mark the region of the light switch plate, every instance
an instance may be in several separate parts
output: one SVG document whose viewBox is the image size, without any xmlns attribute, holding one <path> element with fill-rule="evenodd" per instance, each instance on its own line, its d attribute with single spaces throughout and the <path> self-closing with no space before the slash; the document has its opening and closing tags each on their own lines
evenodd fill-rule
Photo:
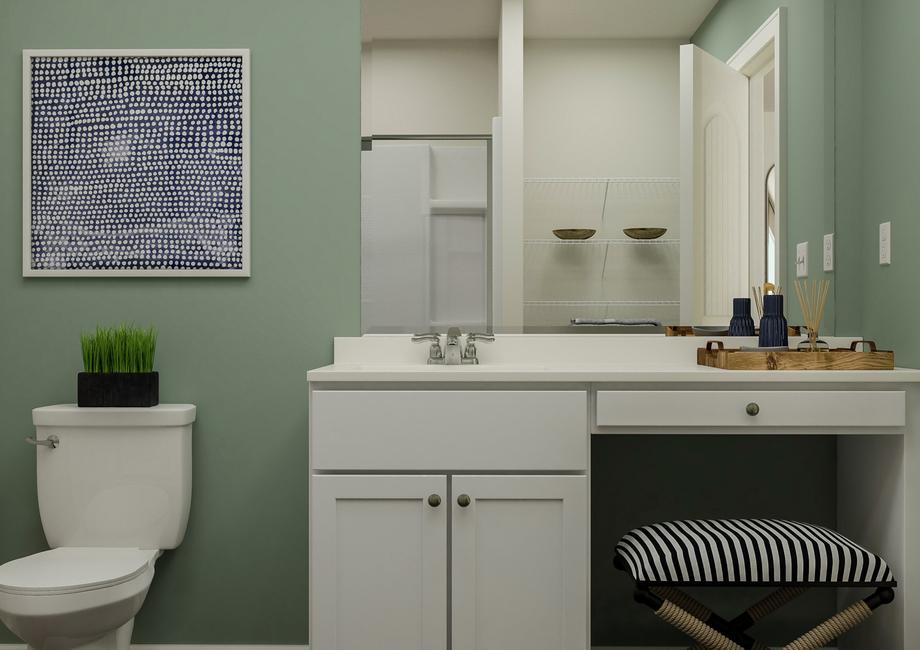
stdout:
<svg viewBox="0 0 920 650">
<path fill-rule="evenodd" d="M 801 242 L 797 244 L 796 251 L 796 276 L 800 278 L 808 277 L 808 242 Z"/>
<path fill-rule="evenodd" d="M 823 236 L 823 269 L 826 273 L 834 270 L 834 233 L 830 233 Z"/>
<path fill-rule="evenodd" d="M 879 265 L 891 265 L 891 222 L 880 223 L 879 232 Z"/>
</svg>

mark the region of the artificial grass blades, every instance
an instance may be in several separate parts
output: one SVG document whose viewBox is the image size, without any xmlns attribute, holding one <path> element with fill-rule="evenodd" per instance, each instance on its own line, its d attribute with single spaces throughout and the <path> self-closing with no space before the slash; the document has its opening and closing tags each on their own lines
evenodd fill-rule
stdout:
<svg viewBox="0 0 920 650">
<path fill-rule="evenodd" d="M 95 332 L 81 332 L 81 343 L 84 371 L 90 373 L 152 373 L 157 339 L 157 332 L 152 326 L 146 329 L 131 325 L 121 324 L 110 327 L 97 326 Z"/>
</svg>

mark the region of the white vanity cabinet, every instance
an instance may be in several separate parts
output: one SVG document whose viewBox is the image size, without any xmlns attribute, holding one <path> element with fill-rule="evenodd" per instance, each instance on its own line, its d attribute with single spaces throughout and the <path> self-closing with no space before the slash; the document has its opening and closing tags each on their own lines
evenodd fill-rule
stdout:
<svg viewBox="0 0 920 650">
<path fill-rule="evenodd" d="M 427 366 L 422 351 L 404 335 L 335 339 L 336 365 L 309 371 L 310 465 L 310 650 L 590 650 L 591 482 L 607 471 L 612 450 L 628 450 L 643 437 L 661 437 L 666 457 L 680 435 L 689 455 L 698 441 L 711 450 L 710 437 L 726 436 L 724 462 L 749 463 L 757 487 L 797 481 L 783 466 L 763 466 L 738 436 L 772 437 L 781 445 L 798 436 L 833 438 L 837 530 L 887 559 L 899 582 L 895 601 L 838 642 L 841 649 L 905 650 L 920 647 L 920 617 L 911 616 L 920 569 L 920 514 L 915 502 L 920 490 L 920 447 L 916 440 L 920 411 L 920 370 L 868 371 L 724 371 L 695 365 L 697 342 L 689 337 L 590 335 L 500 335 L 492 346 L 483 346 L 481 366 Z M 671 492 L 674 500 L 707 517 L 710 494 L 645 450 L 638 465 L 618 466 L 636 486 L 662 481 L 687 493 Z M 622 517 L 642 499 L 626 491 L 597 498 L 593 517 Z M 608 536 L 593 558 L 595 568 L 617 576 L 626 603 L 628 580 L 613 573 L 609 519 L 598 523 L 597 532 Z M 634 627 L 605 647 L 634 648 Z M 842 606 L 866 595 L 859 590 L 838 594 Z M 849 340 L 830 338 L 831 347 L 849 347 Z M 756 339 L 730 339 L 736 345 L 756 345 Z M 597 454 L 592 471 L 590 442 L 593 437 Z M 637 524 L 659 514 L 651 508 Z M 727 488 L 746 491 L 742 480 Z M 603 584 L 594 598 L 606 598 Z M 595 484 L 602 496 L 606 480 Z M 649 616 L 636 605 L 635 616 Z"/>
<path fill-rule="evenodd" d="M 313 477 L 311 500 L 312 523 L 312 647 L 340 650 L 366 648 L 410 648 L 422 650 L 444 649 L 447 633 L 447 533 L 448 509 L 444 502 L 435 507 L 428 504 L 446 500 L 447 476 L 322 475 Z"/>
<path fill-rule="evenodd" d="M 311 650 L 447 650 L 569 650 L 588 647 L 588 399 L 586 390 L 311 390 L 311 575 Z"/>
<path fill-rule="evenodd" d="M 452 646 L 453 650 L 566 650 L 587 648 L 587 551 L 588 545 L 587 478 L 583 476 L 455 476 L 452 481 Z"/>
</svg>

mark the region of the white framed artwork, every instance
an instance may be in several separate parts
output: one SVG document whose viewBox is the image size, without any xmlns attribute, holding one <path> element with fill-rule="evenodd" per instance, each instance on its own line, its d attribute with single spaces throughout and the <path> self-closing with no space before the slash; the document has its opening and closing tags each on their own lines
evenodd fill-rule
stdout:
<svg viewBox="0 0 920 650">
<path fill-rule="evenodd" d="M 23 276 L 250 276 L 249 152 L 249 51 L 244 49 L 209 49 L 201 50 L 23 50 Z"/>
</svg>

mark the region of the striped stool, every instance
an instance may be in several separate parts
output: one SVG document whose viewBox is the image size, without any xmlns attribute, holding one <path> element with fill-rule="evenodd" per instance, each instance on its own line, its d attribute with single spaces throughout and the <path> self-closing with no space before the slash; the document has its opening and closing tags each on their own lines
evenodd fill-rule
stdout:
<svg viewBox="0 0 920 650">
<path fill-rule="evenodd" d="M 783 650 L 816 650 L 831 642 L 867 619 L 877 607 L 892 602 L 896 583 L 889 567 L 883 559 L 836 532 L 819 526 L 778 519 L 732 519 L 728 520 L 685 520 L 659 523 L 631 530 L 617 543 L 614 564 L 631 575 L 636 585 L 635 600 L 652 608 L 657 616 L 681 630 L 697 643 L 693 648 L 715 650 L 769 650 L 768 646 L 748 636 L 745 631 L 757 621 L 788 603 L 811 587 L 875 587 L 872 594 L 845 609 L 785 646 Z M 775 587 L 775 591 L 731 620 L 725 620 L 679 589 L 688 586 L 754 586 Z"/>
</svg>

